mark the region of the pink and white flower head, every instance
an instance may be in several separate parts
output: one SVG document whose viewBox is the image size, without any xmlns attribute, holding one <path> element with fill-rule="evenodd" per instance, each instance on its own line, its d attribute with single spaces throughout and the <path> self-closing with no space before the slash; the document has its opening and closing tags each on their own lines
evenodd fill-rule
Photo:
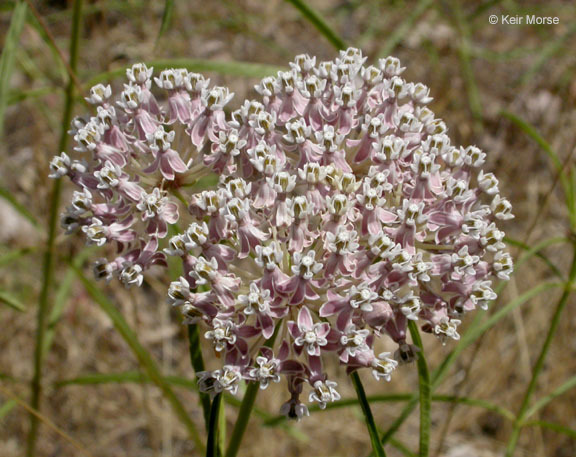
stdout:
<svg viewBox="0 0 576 457">
<path fill-rule="evenodd" d="M 200 373 L 200 387 L 206 391 L 235 393 L 241 380 L 258 382 L 263 389 L 285 377 L 291 397 L 281 408 L 289 417 L 300 418 L 309 413 L 300 398 L 306 387 L 309 400 L 323 406 L 341 397 L 325 369 L 326 357 L 335 357 L 349 371 L 368 369 L 376 379 L 389 380 L 398 364 L 417 358 L 417 349 L 407 342 L 407 322 L 420 322 L 422 329 L 443 341 L 460 338 L 457 329 L 465 313 L 496 299 L 491 282 L 496 278 L 507 280 L 514 269 L 497 222 L 513 218 L 510 202 L 500 196 L 497 177 L 482 170 L 486 155 L 476 147 L 452 146 L 445 124 L 425 105 L 432 100 L 426 85 L 404 81 L 399 60 L 389 57 L 368 68 L 359 49 L 343 50 L 332 62 L 320 62 L 306 55 L 298 56 L 288 71 L 264 79 L 255 88 L 262 98 L 248 101 L 230 113 L 227 106 L 233 96 L 227 88 L 211 86 L 205 77 L 182 70 L 166 70 L 154 79 L 152 69 L 140 64 L 128 70 L 129 82 L 113 105 L 110 86 L 95 86 L 86 100 L 97 106 L 99 115 L 73 122 L 77 159 L 63 153 L 51 162 L 51 177 L 68 176 L 79 188 L 62 220 L 68 231 L 82 229 L 91 245 L 115 244 L 116 258 L 98 260 L 94 271 L 102 279 L 118 278 L 125 286 L 140 285 L 153 264 L 166 265 L 166 255 L 182 259 L 183 276 L 168 287 L 169 302 L 181 310 L 185 322 L 203 325 L 206 340 L 220 356 L 221 369 Z M 378 350 L 378 340 L 386 338 L 398 345 L 394 355 Z M 212 174 L 219 178 L 197 181 Z"/>
</svg>

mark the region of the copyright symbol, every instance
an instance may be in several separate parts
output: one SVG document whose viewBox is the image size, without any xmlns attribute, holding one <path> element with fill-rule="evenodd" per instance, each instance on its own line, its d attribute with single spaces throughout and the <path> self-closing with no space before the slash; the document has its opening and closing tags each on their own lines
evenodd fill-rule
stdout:
<svg viewBox="0 0 576 457">
<path fill-rule="evenodd" d="M 491 15 L 490 14 L 489 19 L 490 24 L 494 24 L 498 23 L 498 19 L 497 15 Z"/>
</svg>

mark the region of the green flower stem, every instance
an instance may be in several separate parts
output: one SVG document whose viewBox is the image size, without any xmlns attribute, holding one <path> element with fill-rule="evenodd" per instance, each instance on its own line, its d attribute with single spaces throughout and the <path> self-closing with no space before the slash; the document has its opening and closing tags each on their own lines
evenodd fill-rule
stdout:
<svg viewBox="0 0 576 457">
<path fill-rule="evenodd" d="M 512 457 L 514 453 L 524 422 L 525 417 L 529 407 L 531 398 L 535 390 L 539 376 L 541 373 L 553 338 L 556 332 L 563 311 L 567 303 L 573 287 L 573 283 L 576 277 L 576 246 L 570 270 L 569 278 L 565 285 L 563 293 L 559 300 L 555 310 L 544 342 L 533 370 L 530 382 L 525 392 L 506 450 L 506 457 Z"/>
<path fill-rule="evenodd" d="M 61 179 L 54 180 L 50 202 L 49 217 L 49 227 L 43 264 L 43 278 L 39 301 L 37 317 L 36 343 L 34 357 L 33 377 L 31 383 L 31 407 L 35 410 L 40 410 L 42 395 L 42 389 L 44 342 L 46 335 L 46 320 L 48 315 L 50 302 L 50 293 L 54 277 L 55 249 L 55 243 L 59 217 L 59 208 L 61 192 Z M 82 25 L 82 12 L 83 0 L 75 0 L 73 7 L 72 28 L 70 40 L 70 66 L 75 73 L 77 67 L 81 25 Z M 72 117 L 75 87 L 73 78 L 70 76 L 66 90 L 64 110 L 62 120 L 62 130 L 59 143 L 59 151 L 66 150 L 69 136 L 67 132 Z M 27 443 L 26 456 L 33 457 L 36 453 L 36 446 L 39 424 L 38 416 L 30 414 L 30 428 Z"/>
<path fill-rule="evenodd" d="M 386 457 L 386 455 L 381 442 L 379 436 L 371 410 L 363 387 L 359 376 L 357 372 L 353 372 L 350 377 L 355 388 L 360 405 L 363 412 L 370 437 L 373 452 L 376 457 Z"/>
<path fill-rule="evenodd" d="M 419 380 L 420 425 L 420 430 L 419 457 L 427 457 L 429 453 L 430 428 L 431 395 L 432 387 L 431 389 L 430 375 L 424 355 L 424 349 L 417 325 L 414 321 L 409 321 L 409 329 L 414 343 L 420 350 L 417 361 Z"/>
<path fill-rule="evenodd" d="M 259 389 L 259 383 L 253 381 L 248 383 L 239 411 L 237 420 L 233 430 L 225 457 L 235 457 L 239 449 L 243 436 L 248 424 L 249 420 Z"/>
<path fill-rule="evenodd" d="M 221 410 L 222 394 L 218 393 L 214 398 L 211 405 L 210 414 L 208 425 L 208 435 L 206 451 L 206 457 L 219 457 L 219 441 L 218 437 L 219 433 L 218 428 L 219 422 L 219 418 Z"/>
<path fill-rule="evenodd" d="M 249 420 L 258 392 L 260 386 L 258 382 L 249 382 L 241 404 L 236 423 L 233 430 L 225 457 L 235 457 L 239 449 L 244 434 L 248 424 Z M 277 324 L 273 336 L 263 345 L 266 347 L 272 347 L 278 334 L 280 326 Z"/>
<path fill-rule="evenodd" d="M 201 350 L 198 325 L 192 324 L 188 326 L 188 332 L 190 355 L 191 363 L 195 373 L 203 372 L 205 368 Z M 210 416 L 210 398 L 208 394 L 199 391 L 199 397 L 203 411 L 203 415 L 206 427 L 208 427 Z"/>
</svg>

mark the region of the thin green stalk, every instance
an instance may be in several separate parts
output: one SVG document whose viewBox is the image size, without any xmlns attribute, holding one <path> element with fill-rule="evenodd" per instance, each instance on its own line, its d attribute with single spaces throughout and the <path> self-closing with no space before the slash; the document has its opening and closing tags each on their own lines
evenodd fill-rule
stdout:
<svg viewBox="0 0 576 457">
<path fill-rule="evenodd" d="M 255 402 L 260 384 L 257 382 L 249 382 L 241 404 L 240 410 L 234 427 L 228 448 L 226 452 L 226 457 L 235 457 L 238 451 L 245 431 L 247 427 L 252 410 Z M 271 338 L 267 341 L 263 346 L 271 348 L 276 340 L 280 326 L 277 325 Z"/>
<path fill-rule="evenodd" d="M 238 451 L 251 414 L 258 392 L 260 384 L 254 381 L 249 382 L 240 407 L 237 420 L 232 433 L 225 457 L 235 457 Z"/>
<path fill-rule="evenodd" d="M 562 313 L 567 303 L 573 287 L 573 283 L 576 277 L 576 246 L 574 246 L 574 253 L 568 280 L 565 285 L 563 293 L 559 300 L 553 315 L 547 334 L 532 372 L 532 376 L 529 384 L 524 394 L 522 402 L 506 450 L 506 457 L 512 457 L 516 448 L 525 416 L 530 404 L 531 398 L 536 388 L 538 379 L 542 371 L 551 344 L 559 324 Z"/>
<path fill-rule="evenodd" d="M 161 22 L 161 26 L 156 39 L 155 48 L 157 48 L 161 38 L 168 29 L 170 25 L 173 14 L 175 4 L 175 0 L 165 0 L 164 9 L 162 18 Z"/>
<path fill-rule="evenodd" d="M 535 426 L 548 429 L 567 436 L 572 439 L 576 440 L 576 430 L 570 428 L 562 425 L 545 421 L 531 421 L 523 425 L 528 426 Z"/>
<path fill-rule="evenodd" d="M 531 416 L 544 407 L 553 400 L 558 397 L 562 395 L 568 391 L 576 387 L 576 376 L 573 376 L 565 382 L 551 393 L 545 396 L 539 400 L 527 411 L 525 415 L 525 420 Z"/>
<path fill-rule="evenodd" d="M 338 50 L 342 50 L 347 48 L 345 41 L 327 24 L 319 13 L 312 8 L 303 0 L 285 0 L 290 3 L 301 12 L 304 17 Z"/>
<path fill-rule="evenodd" d="M 447 374 L 449 369 L 460 354 L 463 351 L 480 337 L 485 332 L 492 327 L 504 317 L 517 307 L 531 299 L 538 294 L 551 288 L 558 287 L 559 283 L 548 282 L 537 285 L 512 301 L 492 315 L 485 322 L 480 322 L 480 317 L 483 313 L 477 312 L 469 329 L 456 347 L 442 362 L 439 367 L 434 370 L 431 377 L 433 391 L 439 386 Z M 409 416 L 418 403 L 418 397 L 414 394 L 411 399 L 405 407 L 399 416 L 381 437 L 381 442 L 385 445 Z M 499 288 L 498 293 L 503 289 L 505 283 Z"/>
<path fill-rule="evenodd" d="M 365 392 L 358 373 L 355 371 L 350 376 L 352 382 L 357 394 L 358 400 L 362 409 L 370 437 L 373 452 L 376 457 L 385 457 L 386 455 L 381 442 L 380 443 L 379 434 Z"/>
<path fill-rule="evenodd" d="M 38 308 L 33 374 L 31 385 L 31 407 L 35 410 L 40 410 L 41 405 L 44 350 L 46 330 L 46 320 L 49 311 L 50 293 L 54 277 L 55 251 L 56 234 L 58 229 L 60 196 L 61 196 L 61 180 L 57 178 L 54 182 L 50 200 L 48 237 L 46 243 L 46 248 L 43 265 L 43 277 Z M 75 73 L 77 67 L 80 35 L 82 23 L 82 12 L 83 0 L 75 0 L 73 7 L 72 27 L 69 52 L 70 56 L 70 66 Z M 62 119 L 62 130 L 59 143 L 59 151 L 66 150 L 69 136 L 67 132 L 72 117 L 75 88 L 73 78 L 70 77 L 66 88 L 64 109 Z M 30 414 L 30 429 L 27 441 L 27 448 L 26 453 L 27 457 L 33 457 L 36 453 L 36 446 L 39 424 L 37 416 Z"/>
<path fill-rule="evenodd" d="M 189 324 L 188 328 L 189 348 L 191 363 L 196 374 L 205 370 L 205 368 L 201 350 L 200 339 L 198 326 L 195 324 Z M 210 416 L 210 399 L 209 395 L 203 392 L 199 392 L 199 397 L 203 411 L 203 415 L 206 427 L 208 427 Z"/>
<path fill-rule="evenodd" d="M 219 418 L 221 410 L 222 394 L 218 392 L 212 401 L 208 426 L 208 434 L 206 450 L 206 457 L 219 457 L 219 438 L 218 440 L 219 431 L 218 433 Z"/>
<path fill-rule="evenodd" d="M 414 321 L 409 321 L 409 328 L 412 339 L 414 343 L 420 350 L 417 361 L 419 381 L 420 426 L 419 457 L 427 457 L 429 453 L 430 432 L 431 392 L 432 391 L 430 379 L 430 375 L 424 354 L 424 348 L 417 325 Z"/>
<path fill-rule="evenodd" d="M 21 32 L 26 21 L 27 7 L 24 1 L 18 1 L 14 6 L 9 28 L 8 29 L 4 41 L 4 45 L 0 59 L 0 138 L 3 138 L 4 128 L 4 117 L 5 111 L 8 101 L 8 96 L 13 68 Z"/>
</svg>

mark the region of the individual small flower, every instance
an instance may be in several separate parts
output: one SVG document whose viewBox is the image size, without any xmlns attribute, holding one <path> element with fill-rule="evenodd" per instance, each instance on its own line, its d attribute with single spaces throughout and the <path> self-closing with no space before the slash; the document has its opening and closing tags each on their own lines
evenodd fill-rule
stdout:
<svg viewBox="0 0 576 457">
<path fill-rule="evenodd" d="M 335 387 L 337 386 L 337 382 L 326 380 L 327 381 L 318 380 L 313 383 L 314 390 L 310 393 L 309 397 L 309 401 L 316 401 L 319 405 L 320 409 L 325 409 L 327 404 L 327 403 L 336 401 L 341 398 L 340 394 L 336 391 Z"/>
</svg>

